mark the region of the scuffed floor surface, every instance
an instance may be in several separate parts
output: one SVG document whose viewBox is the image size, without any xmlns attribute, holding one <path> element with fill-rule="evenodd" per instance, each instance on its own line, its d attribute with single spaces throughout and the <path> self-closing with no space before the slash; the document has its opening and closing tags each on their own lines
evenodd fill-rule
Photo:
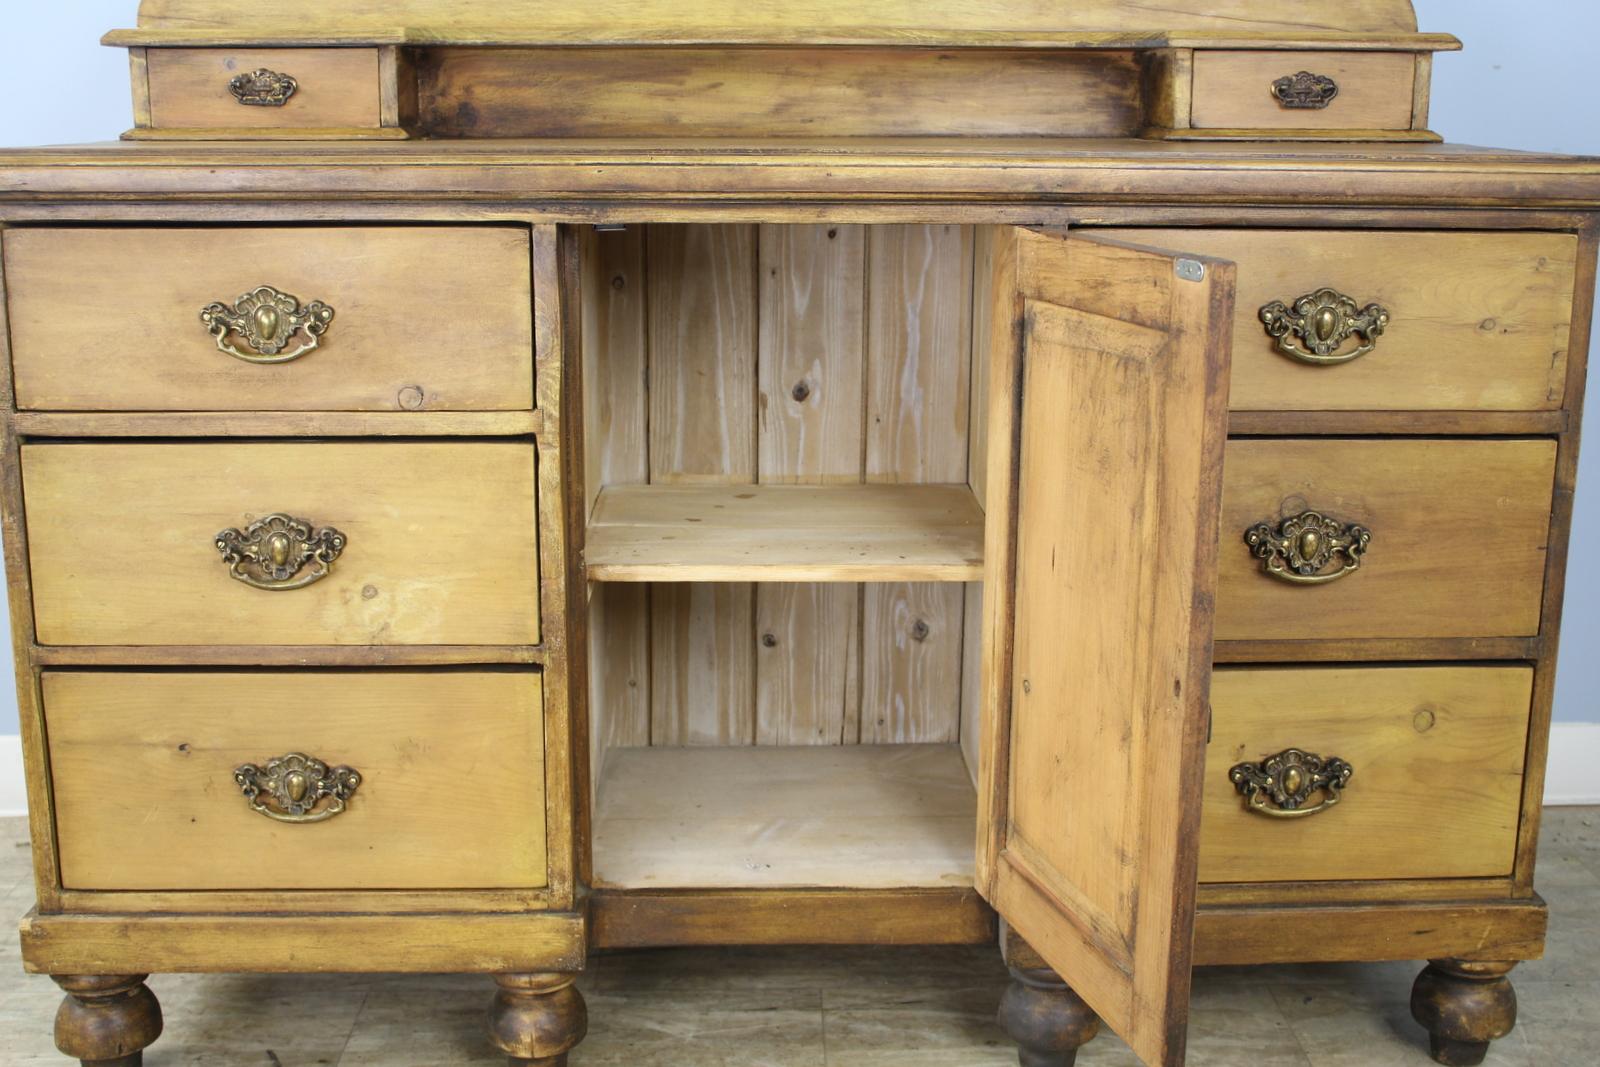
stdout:
<svg viewBox="0 0 1600 1067">
<path fill-rule="evenodd" d="M 868 950 L 802 948 L 633 952 L 597 958 L 581 984 L 591 1009 L 591 1035 L 571 1056 L 572 1067 L 1014 1067 L 1016 1055 L 992 1020 L 1006 978 L 994 948 Z M 504 1065 L 480 1036 L 491 983 L 478 976 L 157 976 L 150 980 L 166 1015 L 166 1033 L 145 1055 L 146 1067 L 205 1064 L 244 1067 Z M 1426 1036 L 1409 1018 L 1406 1000 L 1419 963 L 1206 969 L 1196 974 L 1189 1063 L 1199 1067 L 1427 1067 Z M 1490 1051 L 1490 1067 L 1527 1067 L 1593 1063 L 1600 1054 L 1600 809 L 1551 809 L 1545 820 L 1538 886 L 1552 908 L 1548 956 L 1513 973 L 1521 1005 L 1519 1028 Z M 23 974 L 10 921 L 0 939 L 0 1062 L 9 1067 L 68 1066 L 51 1044 L 51 1022 L 61 994 L 47 978 Z M 24 820 L 0 818 L 0 914 L 18 918 L 32 905 L 32 889 Z M 1105 1034 L 1082 1051 L 1079 1067 L 1123 1067 L 1137 1062 L 1115 1038 Z"/>
</svg>

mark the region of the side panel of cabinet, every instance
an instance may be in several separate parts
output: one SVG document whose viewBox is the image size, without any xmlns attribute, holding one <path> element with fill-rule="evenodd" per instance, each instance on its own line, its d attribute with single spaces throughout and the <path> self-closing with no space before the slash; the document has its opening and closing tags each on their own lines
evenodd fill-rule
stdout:
<svg viewBox="0 0 1600 1067">
<path fill-rule="evenodd" d="M 1203 768 L 1233 282 L 1233 265 L 1075 237 L 1012 230 L 997 239 L 990 450 L 984 685 L 985 738 L 980 787 L 979 886 L 999 912 L 1148 1064 L 1178 1065 L 1184 1052 L 1200 814 L 1195 798 Z"/>
</svg>

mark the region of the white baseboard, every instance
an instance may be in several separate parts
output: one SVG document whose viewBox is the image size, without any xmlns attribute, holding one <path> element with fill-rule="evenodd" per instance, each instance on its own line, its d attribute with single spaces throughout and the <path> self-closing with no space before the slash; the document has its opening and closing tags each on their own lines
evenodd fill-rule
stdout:
<svg viewBox="0 0 1600 1067">
<path fill-rule="evenodd" d="M 16 816 L 25 815 L 27 811 L 20 735 L 0 735 L 0 816 Z"/>
<path fill-rule="evenodd" d="M 1595 775 L 1594 768 L 1600 765 L 1600 723 L 1570 723 L 1556 722 L 1552 727 L 1546 777 L 1545 799 L 1546 805 L 1600 805 L 1600 778 Z"/>
<path fill-rule="evenodd" d="M 1600 764 L 1600 724 L 1584 723 L 1554 723 L 1552 733 L 1546 781 L 1545 801 L 1549 805 L 1600 805 L 1600 776 L 1596 776 L 1593 769 Z M 20 737 L 15 735 L 0 735 L 0 816 L 26 815 L 26 807 Z"/>
</svg>

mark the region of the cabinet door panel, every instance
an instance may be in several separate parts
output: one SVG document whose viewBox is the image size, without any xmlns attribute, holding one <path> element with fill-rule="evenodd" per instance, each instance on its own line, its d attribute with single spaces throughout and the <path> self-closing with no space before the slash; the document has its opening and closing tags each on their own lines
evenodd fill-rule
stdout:
<svg viewBox="0 0 1600 1067">
<path fill-rule="evenodd" d="M 984 693 L 985 732 L 980 790 L 979 885 L 990 902 L 1149 1064 L 1175 1065 L 1183 1062 L 1197 861 L 1198 795 L 1204 757 L 1233 281 L 1232 264 L 1071 236 L 1010 230 L 997 240 L 987 546 Z"/>
</svg>

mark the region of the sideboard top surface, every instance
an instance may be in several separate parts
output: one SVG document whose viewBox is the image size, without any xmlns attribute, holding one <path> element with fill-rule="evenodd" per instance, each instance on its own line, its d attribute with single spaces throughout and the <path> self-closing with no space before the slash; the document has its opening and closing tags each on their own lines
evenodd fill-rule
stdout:
<svg viewBox="0 0 1600 1067">
<path fill-rule="evenodd" d="M 1157 8 L 1134 0 L 892 0 L 866 6 L 844 0 L 650 0 L 279 0 L 269 5 L 210 0 L 142 0 L 137 29 L 115 31 L 106 42 L 119 45 L 201 43 L 341 43 L 613 45 L 627 43 L 655 45 L 722 43 L 786 45 L 859 44 L 953 47 L 967 46 L 1110 47 L 1186 34 L 1245 38 L 1416 38 L 1417 24 L 1410 0 L 1345 0 L 1338 4 L 1284 3 L 1280 0 L 1167 0 Z M 1454 48 L 1454 39 L 1440 37 L 1432 46 Z"/>
<path fill-rule="evenodd" d="M 424 201 L 440 199 L 521 202 L 556 208 L 598 201 L 635 204 L 639 219 L 659 217 L 661 200 L 688 197 L 710 204 L 759 203 L 770 214 L 776 201 L 821 203 L 948 202 L 1032 204 L 1261 204 L 1384 207 L 1407 206 L 1600 208 L 1600 158 L 1546 155 L 1455 145 L 1164 142 L 1134 139 L 843 138 L 831 140 L 524 140 L 377 142 L 280 142 L 269 153 L 248 142 L 123 142 L 0 151 L 0 204 L 115 199 L 247 198 L 253 201 L 357 200 Z"/>
</svg>

